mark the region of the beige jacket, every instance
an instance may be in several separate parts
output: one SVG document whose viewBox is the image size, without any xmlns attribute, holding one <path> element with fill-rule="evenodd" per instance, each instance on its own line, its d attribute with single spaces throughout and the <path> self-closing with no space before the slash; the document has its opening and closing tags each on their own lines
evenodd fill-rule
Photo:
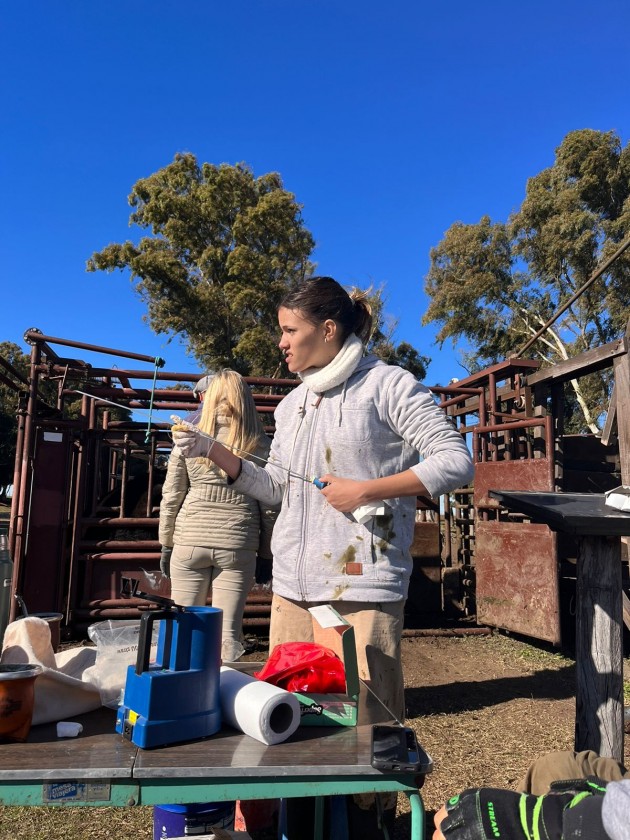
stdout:
<svg viewBox="0 0 630 840">
<path fill-rule="evenodd" d="M 178 447 L 174 446 L 169 460 L 166 477 L 162 490 L 162 499 L 160 507 L 159 540 L 162 546 L 191 545 L 218 548 L 255 550 L 261 558 L 271 559 L 271 535 L 277 512 L 229 486 L 227 480 L 214 465 L 209 465 L 205 460 L 184 458 Z M 264 459 L 268 458 L 270 443 L 265 437 L 255 454 Z M 225 440 L 227 436 L 227 426 L 221 426 L 217 435 L 217 441 Z"/>
</svg>

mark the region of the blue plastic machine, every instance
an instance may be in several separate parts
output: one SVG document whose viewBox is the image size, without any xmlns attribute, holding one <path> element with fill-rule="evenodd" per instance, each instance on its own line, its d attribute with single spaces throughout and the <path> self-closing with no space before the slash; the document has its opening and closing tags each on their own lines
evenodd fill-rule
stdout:
<svg viewBox="0 0 630 840">
<path fill-rule="evenodd" d="M 165 599 L 154 598 L 160 603 L 168 604 L 166 609 L 152 610 L 142 614 L 136 665 L 128 668 L 122 705 L 117 710 L 116 731 L 142 749 L 208 737 L 221 728 L 220 687 L 222 611 L 211 607 L 181 607 Z M 156 661 L 150 664 L 150 658 L 153 624 L 160 620 Z M 140 597 L 155 598 L 139 593 Z"/>
</svg>

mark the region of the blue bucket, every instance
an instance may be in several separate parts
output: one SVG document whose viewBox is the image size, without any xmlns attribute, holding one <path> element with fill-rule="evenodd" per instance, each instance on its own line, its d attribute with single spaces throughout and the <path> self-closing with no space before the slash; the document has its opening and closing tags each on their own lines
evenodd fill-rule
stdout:
<svg viewBox="0 0 630 840">
<path fill-rule="evenodd" d="M 230 830 L 234 827 L 235 801 L 181 805 L 168 805 L 154 806 L 153 813 L 153 840 L 170 840 L 170 838 L 193 837 L 198 836 L 212 837 L 211 826 L 217 826 Z"/>
</svg>

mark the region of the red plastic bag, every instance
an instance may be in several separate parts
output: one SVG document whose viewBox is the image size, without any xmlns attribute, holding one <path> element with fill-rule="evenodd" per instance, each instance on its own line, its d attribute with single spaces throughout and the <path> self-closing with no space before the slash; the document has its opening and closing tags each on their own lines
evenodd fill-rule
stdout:
<svg viewBox="0 0 630 840">
<path fill-rule="evenodd" d="M 346 693 L 345 669 L 343 663 L 333 651 L 321 645 L 304 642 L 287 642 L 275 646 L 268 660 L 262 669 L 253 676 L 290 691 L 317 693 Z"/>
</svg>

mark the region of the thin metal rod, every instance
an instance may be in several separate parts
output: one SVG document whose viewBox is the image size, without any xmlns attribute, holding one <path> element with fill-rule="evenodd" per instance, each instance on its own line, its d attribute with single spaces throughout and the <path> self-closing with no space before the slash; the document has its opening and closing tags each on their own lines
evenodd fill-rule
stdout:
<svg viewBox="0 0 630 840">
<path fill-rule="evenodd" d="M 229 445 L 221 442 L 222 446 L 235 452 L 239 452 L 244 454 L 249 458 L 256 460 L 265 465 L 269 464 L 282 470 L 290 476 L 298 479 L 310 484 L 315 484 L 315 479 L 306 477 L 300 474 L 296 473 L 281 465 L 276 463 L 272 463 L 268 460 L 249 452 L 234 445 Z M 217 442 L 215 438 L 204 432 L 196 426 L 174 415 L 170 419 L 177 425 L 181 425 L 190 431 L 194 432 L 195 434 L 212 442 Z"/>
</svg>

